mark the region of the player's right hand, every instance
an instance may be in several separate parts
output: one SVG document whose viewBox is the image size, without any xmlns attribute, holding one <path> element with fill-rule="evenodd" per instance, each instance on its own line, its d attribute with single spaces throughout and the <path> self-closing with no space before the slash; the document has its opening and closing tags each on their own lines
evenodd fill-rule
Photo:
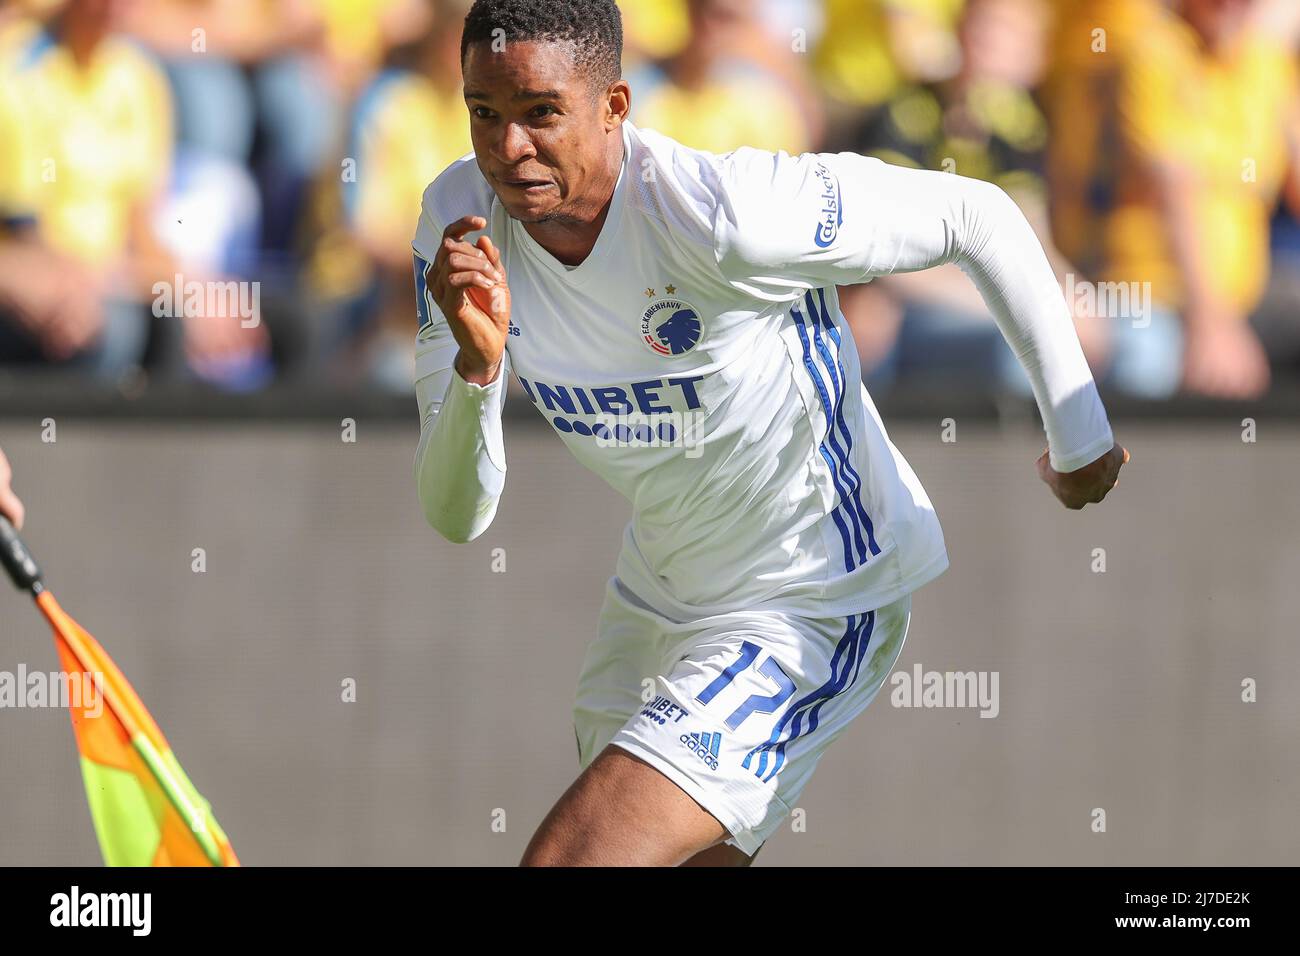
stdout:
<svg viewBox="0 0 1300 956">
<path fill-rule="evenodd" d="M 487 220 L 478 216 L 467 216 L 447 226 L 428 277 L 428 287 L 447 321 L 460 349 L 455 365 L 456 370 L 466 381 L 486 387 L 497 378 L 504 353 L 510 322 L 510 295 L 499 251 L 487 236 L 481 236 L 473 246 L 463 240 L 466 234 L 486 228 Z"/>
</svg>

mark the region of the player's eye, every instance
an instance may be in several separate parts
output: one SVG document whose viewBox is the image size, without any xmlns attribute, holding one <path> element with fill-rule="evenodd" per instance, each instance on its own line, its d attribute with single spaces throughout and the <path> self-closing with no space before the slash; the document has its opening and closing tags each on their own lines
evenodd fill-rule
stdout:
<svg viewBox="0 0 1300 956">
<path fill-rule="evenodd" d="M 542 119 L 552 115 L 557 115 L 556 110 L 552 106 L 543 104 L 534 107 L 529 112 L 530 117 L 536 119 Z"/>
<path fill-rule="evenodd" d="M 475 118 L 482 119 L 490 119 L 493 114 L 491 110 L 485 107 L 480 106 L 471 107 L 471 113 Z"/>
</svg>

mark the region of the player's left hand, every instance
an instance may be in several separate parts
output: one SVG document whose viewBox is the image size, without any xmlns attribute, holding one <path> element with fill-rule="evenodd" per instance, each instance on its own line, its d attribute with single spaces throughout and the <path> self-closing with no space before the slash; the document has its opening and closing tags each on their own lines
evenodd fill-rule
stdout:
<svg viewBox="0 0 1300 956">
<path fill-rule="evenodd" d="M 1063 473 L 1055 471 L 1050 464 L 1049 452 L 1045 450 L 1037 462 L 1038 475 L 1068 509 L 1079 510 L 1089 503 L 1100 503 L 1118 483 L 1118 475 L 1121 467 L 1130 460 L 1129 452 L 1116 442 L 1110 451 L 1091 463 L 1071 472 Z"/>
</svg>

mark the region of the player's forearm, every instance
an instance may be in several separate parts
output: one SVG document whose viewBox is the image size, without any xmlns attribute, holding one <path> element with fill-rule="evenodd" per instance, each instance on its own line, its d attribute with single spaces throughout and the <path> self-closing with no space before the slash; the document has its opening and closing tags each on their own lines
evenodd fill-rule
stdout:
<svg viewBox="0 0 1300 956">
<path fill-rule="evenodd" d="M 1045 426 L 1054 470 L 1068 472 L 1093 462 L 1113 446 L 1113 437 L 1059 284 L 1043 249 L 1025 216 L 1005 192 L 992 184 L 952 174 L 893 166 L 874 160 L 863 160 L 863 182 L 855 185 L 854 198 L 868 210 L 870 228 L 862 258 L 849 261 L 865 266 L 865 278 L 922 270 L 954 262 L 971 277 L 1003 335 L 1028 374 Z"/>
<path fill-rule="evenodd" d="M 415 469 L 420 500 L 428 524 L 453 543 L 468 543 L 483 533 L 493 521 L 504 485 L 506 469 L 501 418 L 505 392 L 504 369 L 486 388 L 467 382 L 453 371 L 441 407 L 431 405 L 424 413 Z"/>
<path fill-rule="evenodd" d="M 1070 472 L 1095 460 L 1112 448 L 1114 438 L 1060 287 L 1046 255 L 1026 217 L 1004 191 L 988 183 L 948 175 L 952 258 L 974 281 L 1007 342 L 1028 374 L 1047 433 L 1052 467 L 1059 472 Z"/>
</svg>

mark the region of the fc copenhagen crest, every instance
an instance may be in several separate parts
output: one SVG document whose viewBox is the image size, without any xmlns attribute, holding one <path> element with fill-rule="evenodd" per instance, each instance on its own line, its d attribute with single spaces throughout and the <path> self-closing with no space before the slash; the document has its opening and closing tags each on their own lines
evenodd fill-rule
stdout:
<svg viewBox="0 0 1300 956">
<path fill-rule="evenodd" d="M 648 297 L 654 299 L 642 316 L 641 335 L 648 347 L 658 354 L 665 356 L 678 356 L 692 351 L 700 341 L 703 331 L 701 314 L 695 307 L 674 295 L 676 288 L 668 286 L 669 296 L 654 298 L 654 289 L 646 289 Z"/>
</svg>

